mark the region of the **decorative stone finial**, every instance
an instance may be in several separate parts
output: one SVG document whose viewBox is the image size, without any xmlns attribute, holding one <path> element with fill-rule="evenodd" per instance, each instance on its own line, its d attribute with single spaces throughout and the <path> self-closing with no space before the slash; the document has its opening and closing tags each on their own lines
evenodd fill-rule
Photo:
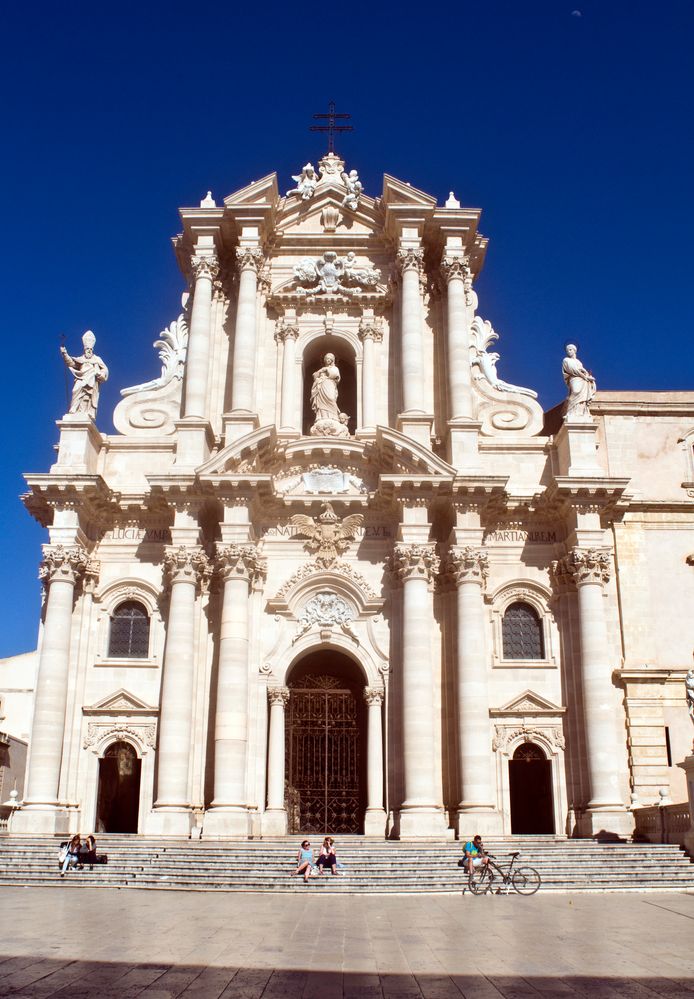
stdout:
<svg viewBox="0 0 694 999">
<path fill-rule="evenodd" d="M 213 208 L 217 207 L 216 202 L 212 196 L 212 192 L 208 190 L 206 197 L 200 201 L 200 207 L 209 207 Z"/>
<path fill-rule="evenodd" d="M 460 209 L 461 205 L 460 201 L 456 198 L 454 192 L 450 191 L 448 199 L 445 203 L 445 207 L 451 209 Z"/>
</svg>

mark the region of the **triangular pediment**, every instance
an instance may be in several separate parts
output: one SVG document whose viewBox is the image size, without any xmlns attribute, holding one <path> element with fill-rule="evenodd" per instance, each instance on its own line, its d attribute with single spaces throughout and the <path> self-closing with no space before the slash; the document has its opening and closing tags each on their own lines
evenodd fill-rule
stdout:
<svg viewBox="0 0 694 999">
<path fill-rule="evenodd" d="M 565 713 L 566 708 L 556 704 L 529 689 L 515 697 L 504 706 L 490 710 L 491 716 L 521 716 L 544 715 L 556 715 Z"/>
<path fill-rule="evenodd" d="M 389 206 L 410 205 L 432 210 L 437 206 L 436 198 L 414 187 L 410 184 L 384 173 L 383 196 L 383 202 Z"/>
<path fill-rule="evenodd" d="M 83 707 L 84 714 L 120 715 L 125 714 L 156 714 L 158 710 L 156 707 L 149 705 L 122 687 L 117 691 L 111 694 L 92 705 Z"/>
<path fill-rule="evenodd" d="M 256 206 L 276 206 L 279 199 L 279 194 L 277 180 L 277 174 L 273 172 L 224 198 L 224 207 Z"/>
</svg>

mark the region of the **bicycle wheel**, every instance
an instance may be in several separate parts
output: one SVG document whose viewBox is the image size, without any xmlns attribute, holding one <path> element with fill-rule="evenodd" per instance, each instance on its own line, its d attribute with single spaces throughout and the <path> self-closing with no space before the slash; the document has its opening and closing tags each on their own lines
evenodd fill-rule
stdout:
<svg viewBox="0 0 694 999">
<path fill-rule="evenodd" d="M 484 894 L 491 888 L 492 874 L 486 865 L 479 868 L 474 868 L 471 874 L 469 875 L 468 886 L 472 893 L 478 895 Z"/>
<path fill-rule="evenodd" d="M 541 879 L 539 874 L 535 869 L 528 867 L 522 867 L 513 872 L 512 883 L 513 887 L 519 894 L 526 895 L 531 895 L 535 893 L 541 885 Z"/>
</svg>

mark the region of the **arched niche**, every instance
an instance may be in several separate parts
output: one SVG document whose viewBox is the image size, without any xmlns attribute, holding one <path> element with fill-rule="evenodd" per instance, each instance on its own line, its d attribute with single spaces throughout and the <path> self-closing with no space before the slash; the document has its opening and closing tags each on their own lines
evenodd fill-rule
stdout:
<svg viewBox="0 0 694 999">
<path fill-rule="evenodd" d="M 311 389 L 313 382 L 313 373 L 322 367 L 324 356 L 331 352 L 335 357 L 335 362 L 340 372 L 340 382 L 338 388 L 338 406 L 340 411 L 349 414 L 348 430 L 352 435 L 359 424 L 357 380 L 357 359 L 356 348 L 347 338 L 334 335 L 320 335 L 306 340 L 301 351 L 302 391 L 301 397 L 302 411 L 302 433 L 308 436 L 315 419 L 315 415 L 311 407 Z"/>
</svg>

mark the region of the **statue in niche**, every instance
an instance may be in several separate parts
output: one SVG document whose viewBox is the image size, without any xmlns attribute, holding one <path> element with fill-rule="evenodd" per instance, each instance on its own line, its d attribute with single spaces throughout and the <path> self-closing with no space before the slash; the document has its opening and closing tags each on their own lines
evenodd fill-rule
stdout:
<svg viewBox="0 0 694 999">
<path fill-rule="evenodd" d="M 577 347 L 573 344 L 567 344 L 565 357 L 562 364 L 562 373 L 569 392 L 564 419 L 569 421 L 574 420 L 583 421 L 590 420 L 589 404 L 596 392 L 596 382 L 592 375 L 583 365 L 577 356 Z"/>
<path fill-rule="evenodd" d="M 329 353 L 323 357 L 323 367 L 314 372 L 310 399 L 312 408 L 316 415 L 315 421 L 309 433 L 314 436 L 333 436 L 342 437 L 349 436 L 348 424 L 349 416 L 340 412 L 337 402 L 338 396 L 338 385 L 340 381 L 340 372 L 335 362 L 335 354 Z"/>
<path fill-rule="evenodd" d="M 99 396 L 99 386 L 108 379 L 108 368 L 101 358 L 93 353 L 96 340 L 94 333 L 88 329 L 82 337 L 83 349 L 83 354 L 75 358 L 69 355 L 65 347 L 61 345 L 60 350 L 65 364 L 70 370 L 75 380 L 73 386 L 71 402 L 68 413 L 86 414 L 90 419 L 95 419 Z"/>
<path fill-rule="evenodd" d="M 318 182 L 318 178 L 312 164 L 308 162 L 302 169 L 300 175 L 292 175 L 292 178 L 297 184 L 296 188 L 287 192 L 287 196 L 294 194 L 299 194 L 302 200 L 308 200 L 313 197 Z"/>
</svg>

